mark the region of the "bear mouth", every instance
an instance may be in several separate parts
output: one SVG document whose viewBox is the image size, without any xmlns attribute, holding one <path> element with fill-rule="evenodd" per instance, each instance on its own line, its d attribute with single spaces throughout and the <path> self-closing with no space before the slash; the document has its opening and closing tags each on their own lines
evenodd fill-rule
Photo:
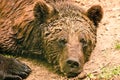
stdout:
<svg viewBox="0 0 120 80">
<path fill-rule="evenodd" d="M 68 74 L 67 72 L 67 77 L 70 78 L 72 78 L 78 76 L 80 73 L 81 72 L 77 73 L 69 72 Z"/>
</svg>

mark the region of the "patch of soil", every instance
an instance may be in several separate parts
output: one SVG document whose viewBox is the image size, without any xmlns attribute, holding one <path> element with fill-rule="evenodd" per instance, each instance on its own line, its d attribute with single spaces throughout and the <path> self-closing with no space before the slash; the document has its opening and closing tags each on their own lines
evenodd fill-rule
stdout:
<svg viewBox="0 0 120 80">
<path fill-rule="evenodd" d="M 104 16 L 99 26 L 97 34 L 97 44 L 95 49 L 92 54 L 90 58 L 90 61 L 86 63 L 84 67 L 84 71 L 87 73 L 92 73 L 96 72 L 99 73 L 100 69 L 106 66 L 115 66 L 120 65 L 120 50 L 116 50 L 115 48 L 116 42 L 120 42 L 120 0 L 75 0 L 77 4 L 78 4 L 86 10 L 93 5 L 99 4 L 103 7 L 104 11 Z M 26 80 L 69 80 L 64 77 L 59 76 L 56 74 L 52 72 L 47 69 L 42 65 L 33 63 L 33 62 L 26 59 L 22 59 L 23 62 L 27 64 L 32 68 L 32 72 L 28 78 Z M 120 80 L 115 78 L 112 80 Z M 72 79 L 68 79 L 70 80 L 74 80 Z"/>
</svg>

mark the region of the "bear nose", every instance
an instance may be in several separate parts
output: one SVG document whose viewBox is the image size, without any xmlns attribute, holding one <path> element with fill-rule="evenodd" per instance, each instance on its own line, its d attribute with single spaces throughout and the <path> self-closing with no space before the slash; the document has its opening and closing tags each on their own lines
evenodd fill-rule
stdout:
<svg viewBox="0 0 120 80">
<path fill-rule="evenodd" d="M 69 59 L 66 61 L 66 64 L 71 68 L 79 68 L 80 65 L 78 61 L 77 60 Z"/>
</svg>

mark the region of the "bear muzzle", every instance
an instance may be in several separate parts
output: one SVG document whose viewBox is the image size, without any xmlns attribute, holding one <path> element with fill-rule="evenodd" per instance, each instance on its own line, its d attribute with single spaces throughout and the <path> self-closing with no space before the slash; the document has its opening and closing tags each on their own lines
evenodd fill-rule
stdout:
<svg viewBox="0 0 120 80">
<path fill-rule="evenodd" d="M 82 69 L 82 67 L 80 63 L 79 59 L 74 58 L 70 57 L 72 58 L 68 58 L 65 62 L 63 66 L 63 72 L 68 78 L 72 77 L 76 77 L 77 75 L 81 73 Z"/>
</svg>

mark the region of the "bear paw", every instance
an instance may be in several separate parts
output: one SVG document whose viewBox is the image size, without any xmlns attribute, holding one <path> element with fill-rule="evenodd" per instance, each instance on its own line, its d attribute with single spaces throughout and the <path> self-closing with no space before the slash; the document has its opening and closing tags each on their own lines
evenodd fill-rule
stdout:
<svg viewBox="0 0 120 80">
<path fill-rule="evenodd" d="M 10 60 L 9 63 L 7 70 L 7 74 L 5 74 L 5 80 L 21 80 L 25 78 L 30 74 L 31 70 L 29 67 L 30 66 L 28 66 L 16 59 L 10 58 L 11 62 Z"/>
</svg>

